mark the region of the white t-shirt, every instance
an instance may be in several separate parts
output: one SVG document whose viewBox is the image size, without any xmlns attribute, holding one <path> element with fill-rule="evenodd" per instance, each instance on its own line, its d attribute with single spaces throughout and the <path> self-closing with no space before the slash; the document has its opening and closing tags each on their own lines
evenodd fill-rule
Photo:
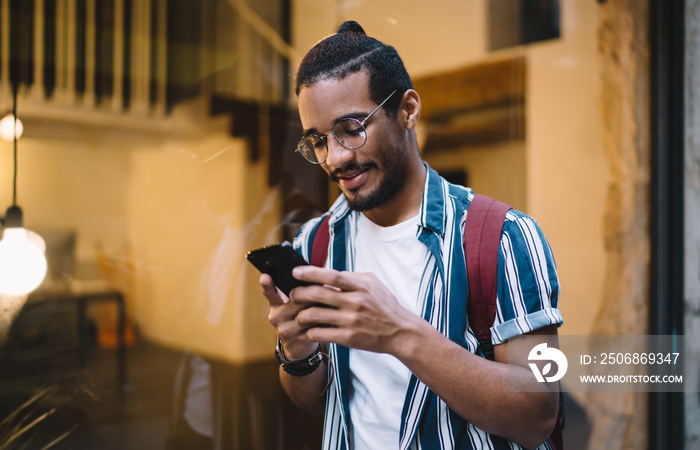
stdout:
<svg viewBox="0 0 700 450">
<path fill-rule="evenodd" d="M 393 356 L 351 349 L 349 357 L 351 389 L 350 402 L 351 427 L 350 434 L 352 441 L 351 446 L 355 449 L 389 449 L 398 447 L 402 408 L 410 376 L 409 370 Z M 355 251 L 354 272 L 373 272 L 393 294 L 404 308 L 417 314 L 417 296 L 421 272 L 430 251 L 416 237 L 419 216 L 391 227 L 379 227 L 361 214 L 357 227 Z"/>
</svg>

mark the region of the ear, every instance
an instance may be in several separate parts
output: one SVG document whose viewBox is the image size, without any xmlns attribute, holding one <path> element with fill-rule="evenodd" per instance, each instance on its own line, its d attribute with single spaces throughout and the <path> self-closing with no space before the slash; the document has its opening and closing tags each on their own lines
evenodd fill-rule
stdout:
<svg viewBox="0 0 700 450">
<path fill-rule="evenodd" d="M 399 108 L 398 116 L 407 130 L 415 129 L 420 116 L 421 104 L 420 98 L 417 92 L 412 89 L 408 89 L 403 95 Z"/>
</svg>

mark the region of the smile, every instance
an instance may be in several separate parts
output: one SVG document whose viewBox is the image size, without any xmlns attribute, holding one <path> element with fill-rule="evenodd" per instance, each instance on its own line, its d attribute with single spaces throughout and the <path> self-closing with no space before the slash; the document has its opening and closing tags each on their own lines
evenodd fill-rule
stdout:
<svg viewBox="0 0 700 450">
<path fill-rule="evenodd" d="M 346 172 L 342 175 L 334 177 L 337 183 L 345 190 L 352 190 L 357 188 L 364 182 L 367 177 L 367 169 L 363 169 L 361 170 L 354 170 Z"/>
</svg>

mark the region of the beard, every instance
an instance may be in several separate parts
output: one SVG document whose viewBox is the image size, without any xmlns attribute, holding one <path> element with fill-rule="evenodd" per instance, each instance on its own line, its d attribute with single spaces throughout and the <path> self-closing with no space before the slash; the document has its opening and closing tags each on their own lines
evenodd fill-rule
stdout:
<svg viewBox="0 0 700 450">
<path fill-rule="evenodd" d="M 408 170 L 408 162 L 404 156 L 404 152 L 402 148 L 390 146 L 392 147 L 378 150 L 379 158 L 383 171 L 382 173 L 375 162 L 371 161 L 363 163 L 359 163 L 351 164 L 344 168 L 345 171 L 354 170 L 362 170 L 371 168 L 376 169 L 380 177 L 377 186 L 372 190 L 364 195 L 359 193 L 359 189 L 345 190 L 341 188 L 351 209 L 357 211 L 368 211 L 378 207 L 396 196 L 403 188 L 406 182 Z M 330 178 L 335 182 L 339 181 L 337 176 L 331 175 Z"/>
</svg>

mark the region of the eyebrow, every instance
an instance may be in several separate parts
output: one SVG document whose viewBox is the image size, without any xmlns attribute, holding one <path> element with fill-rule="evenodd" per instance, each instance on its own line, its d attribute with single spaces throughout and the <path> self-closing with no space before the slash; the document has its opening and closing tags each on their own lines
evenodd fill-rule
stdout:
<svg viewBox="0 0 700 450">
<path fill-rule="evenodd" d="M 359 120 L 366 117 L 371 113 L 368 112 L 350 112 L 352 113 L 347 113 L 335 119 L 332 124 L 331 128 L 341 121 L 347 119 L 354 119 Z M 303 136 L 314 135 L 318 135 L 319 130 L 313 127 L 303 131 L 304 132 Z"/>
</svg>

